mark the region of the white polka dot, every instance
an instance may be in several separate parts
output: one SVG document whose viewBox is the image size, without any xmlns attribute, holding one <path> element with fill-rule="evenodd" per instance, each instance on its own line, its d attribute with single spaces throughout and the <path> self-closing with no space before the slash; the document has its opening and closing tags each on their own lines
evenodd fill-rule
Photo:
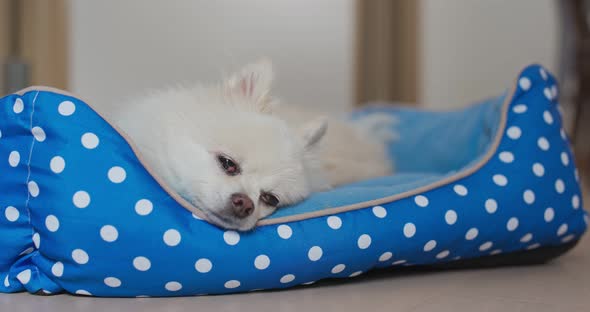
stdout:
<svg viewBox="0 0 590 312">
<path fill-rule="evenodd" d="M 540 137 L 537 142 L 538 146 L 541 150 L 545 151 L 549 150 L 550 146 L 549 141 L 544 137 Z"/>
<path fill-rule="evenodd" d="M 574 195 L 572 198 L 571 203 L 572 201 L 572 207 L 575 209 L 579 209 L 580 207 L 580 197 L 578 195 Z"/>
<path fill-rule="evenodd" d="M 422 195 L 419 195 L 415 197 L 414 200 L 417 206 L 424 207 L 428 206 L 429 202 L 428 198 Z"/>
<path fill-rule="evenodd" d="M 75 262 L 79 264 L 84 264 L 88 263 L 89 259 L 89 256 L 84 250 L 80 249 L 76 249 L 72 251 L 72 257 Z"/>
<path fill-rule="evenodd" d="M 11 206 L 7 206 L 5 210 L 5 216 L 8 221 L 13 222 L 14 222 L 19 218 L 20 214 L 18 210 L 15 207 Z"/>
<path fill-rule="evenodd" d="M 460 196 L 466 196 L 468 193 L 468 189 L 463 185 L 456 184 L 453 188 L 456 194 L 458 194 Z"/>
<path fill-rule="evenodd" d="M 48 215 L 45 220 L 45 224 L 47 229 L 51 232 L 55 232 L 59 229 L 60 225 L 60 223 L 57 217 L 53 215 Z"/>
<path fill-rule="evenodd" d="M 544 215 L 544 219 L 546 222 L 550 222 L 554 219 L 555 213 L 553 208 L 549 207 L 550 208 L 545 209 Z"/>
<path fill-rule="evenodd" d="M 443 259 L 449 256 L 450 252 L 451 251 L 445 250 L 443 251 L 442 251 L 436 255 L 436 258 L 439 259 Z"/>
<path fill-rule="evenodd" d="M 502 162 L 507 163 L 511 163 L 514 161 L 514 157 L 513 153 L 505 151 L 506 152 L 502 152 L 499 154 L 499 158 Z"/>
<path fill-rule="evenodd" d="M 138 215 L 145 216 L 151 213 L 153 209 L 153 205 L 151 201 L 146 199 L 141 199 L 135 203 L 135 210 Z"/>
<path fill-rule="evenodd" d="M 551 86 L 551 90 L 553 98 L 557 98 L 558 94 L 558 90 L 556 85 L 552 85 L 554 86 Z"/>
<path fill-rule="evenodd" d="M 430 240 L 424 245 L 423 250 L 426 252 L 428 252 L 432 250 L 437 246 L 437 242 L 434 240 Z"/>
<path fill-rule="evenodd" d="M 549 125 L 553 124 L 554 120 L 553 117 L 549 111 L 544 111 L 543 116 L 544 121 Z"/>
<path fill-rule="evenodd" d="M 2 131 L 0 131 L 0 139 L 2 136 Z"/>
<path fill-rule="evenodd" d="M 28 284 L 31 278 L 31 275 L 32 273 L 30 269 L 25 269 L 27 270 L 22 271 L 17 275 L 17 279 L 23 284 Z"/>
<path fill-rule="evenodd" d="M 339 264 L 335 266 L 334 266 L 331 271 L 332 274 L 337 274 L 342 272 L 347 267 L 343 264 Z"/>
<path fill-rule="evenodd" d="M 519 85 L 522 90 L 527 91 L 530 89 L 532 84 L 529 78 L 525 77 L 523 77 L 519 79 Z"/>
<path fill-rule="evenodd" d="M 34 181 L 30 181 L 28 184 L 28 188 L 29 192 L 32 197 L 37 197 L 39 194 L 39 188 L 38 184 Z"/>
<path fill-rule="evenodd" d="M 569 164 L 569 157 L 567 153 L 566 152 L 562 152 L 560 156 L 561 158 L 562 163 L 564 166 L 568 166 Z"/>
<path fill-rule="evenodd" d="M 31 253 L 36 249 L 32 247 L 30 247 L 26 249 L 19 254 L 19 256 L 27 255 Z"/>
<path fill-rule="evenodd" d="M 542 68 L 539 69 L 540 74 L 543 79 L 543 80 L 547 80 L 548 79 L 547 72 Z"/>
<path fill-rule="evenodd" d="M 453 210 L 448 210 L 445 214 L 445 221 L 448 225 L 452 225 L 456 223 L 457 219 L 457 213 Z"/>
<path fill-rule="evenodd" d="M 323 250 L 318 246 L 314 246 L 310 248 L 308 252 L 308 258 L 312 261 L 317 261 L 321 258 L 323 254 Z"/>
<path fill-rule="evenodd" d="M 277 228 L 277 232 L 280 238 L 281 237 L 283 239 L 289 239 L 292 235 L 292 230 L 290 226 L 286 225 L 282 224 L 284 225 L 279 225 Z M 228 243 L 228 244 L 233 245 L 229 243 Z M 239 241 L 239 236 L 238 239 Z M 227 240 L 225 241 L 227 242 Z"/>
<path fill-rule="evenodd" d="M 23 99 L 17 98 L 14 103 L 13 108 L 14 113 L 18 113 L 17 114 L 21 113 L 24 109 L 24 104 L 22 100 Z"/>
<path fill-rule="evenodd" d="M 107 242 L 113 242 L 117 240 L 118 236 L 118 231 L 114 226 L 110 225 L 104 225 L 100 230 L 100 235 L 103 240 Z"/>
<path fill-rule="evenodd" d="M 164 233 L 163 238 L 165 244 L 171 247 L 177 246 L 181 241 L 181 236 L 179 232 L 177 230 L 173 229 L 169 229 Z M 224 237 L 225 239 L 225 235 L 224 233 Z M 239 237 L 238 235 L 238 239 L 239 241 Z M 237 244 L 237 242 L 233 245 Z"/>
<path fill-rule="evenodd" d="M 201 258 L 195 262 L 195 270 L 201 273 L 207 273 L 211 271 L 212 267 L 212 263 L 209 259 L 203 258 Z"/>
<path fill-rule="evenodd" d="M 390 260 L 392 258 L 393 254 L 390 252 L 384 252 L 379 258 L 379 260 L 380 262 L 384 262 Z"/>
<path fill-rule="evenodd" d="M 507 129 L 507 136 L 511 139 L 515 140 L 520 138 L 522 133 L 521 129 L 520 128 L 516 126 L 513 126 Z"/>
<path fill-rule="evenodd" d="M 296 277 L 292 274 L 288 274 L 281 277 L 280 282 L 284 284 L 292 282 L 295 278 Z"/>
<path fill-rule="evenodd" d="M 478 236 L 479 232 L 477 228 L 471 228 L 466 232 L 465 237 L 466 240 L 473 240 Z"/>
<path fill-rule="evenodd" d="M 58 106 L 58 111 L 61 115 L 65 116 L 69 116 L 71 115 L 75 112 L 76 108 L 76 107 L 73 102 L 69 101 L 62 101 Z"/>
<path fill-rule="evenodd" d="M 165 284 L 165 289 L 173 292 L 178 291 L 182 289 L 182 285 L 178 282 L 174 281 L 172 281 Z"/>
<path fill-rule="evenodd" d="M 92 149 L 96 148 L 99 144 L 100 140 L 99 139 L 94 133 L 89 132 L 84 134 L 83 134 L 81 138 L 81 142 L 84 147 L 88 149 Z"/>
<path fill-rule="evenodd" d="M 560 130 L 560 135 L 562 139 L 562 140 L 566 141 L 567 139 L 567 135 L 564 129 L 562 127 Z"/>
<path fill-rule="evenodd" d="M 376 206 L 372 208 L 372 211 L 375 216 L 379 218 L 385 218 L 387 214 L 387 212 L 384 207 L 380 206 Z"/>
<path fill-rule="evenodd" d="M 90 195 L 85 191 L 77 191 L 73 196 L 73 204 L 78 208 L 87 208 L 90 203 Z"/>
<path fill-rule="evenodd" d="M 533 237 L 534 236 L 530 233 L 528 233 L 526 234 L 520 238 L 520 242 L 525 243 L 527 243 L 531 241 Z"/>
<path fill-rule="evenodd" d="M 508 180 L 505 175 L 499 174 L 497 174 L 493 176 L 493 180 L 496 185 L 501 186 L 505 186 L 508 184 Z"/>
<path fill-rule="evenodd" d="M 546 87 L 548 88 L 544 88 L 544 94 L 547 99 L 551 101 L 552 99 L 553 101 L 553 94 L 550 88 Z"/>
<path fill-rule="evenodd" d="M 485 208 L 488 213 L 492 214 L 496 212 L 498 207 L 497 201 L 493 199 L 487 199 L 485 203 Z"/>
<path fill-rule="evenodd" d="M 492 251 L 491 250 L 490 255 L 496 255 L 502 253 L 502 250 L 498 249 Z"/>
<path fill-rule="evenodd" d="M 524 104 L 518 104 L 513 107 L 513 112 L 519 114 L 525 113 L 527 111 L 528 107 Z"/>
<path fill-rule="evenodd" d="M 358 247 L 361 249 L 367 249 L 371 244 L 371 238 L 370 236 L 366 234 L 363 234 L 358 238 L 357 243 Z"/>
<path fill-rule="evenodd" d="M 364 272 L 362 271 L 357 271 L 349 275 L 349 277 L 355 277 L 360 275 Z"/>
<path fill-rule="evenodd" d="M 195 213 L 192 213 L 192 217 L 195 219 L 199 220 L 203 220 L 203 218 L 202 218 Z"/>
<path fill-rule="evenodd" d="M 111 182 L 115 183 L 119 183 L 123 182 L 126 178 L 126 172 L 123 168 L 118 166 L 113 166 L 115 167 L 110 168 L 108 172 L 108 177 Z"/>
<path fill-rule="evenodd" d="M 239 281 L 235 280 L 229 280 L 231 281 L 227 281 L 224 285 L 225 288 L 229 289 L 233 289 L 238 287 L 242 284 Z"/>
<path fill-rule="evenodd" d="M 104 279 L 104 283 L 108 286 L 114 288 L 120 287 L 122 283 L 121 282 L 118 278 L 112 277 L 108 277 Z"/>
<path fill-rule="evenodd" d="M 569 234 L 571 235 L 568 235 L 563 238 L 562 238 L 561 242 L 563 243 L 567 243 L 573 240 L 576 236 L 573 234 Z"/>
<path fill-rule="evenodd" d="M 538 177 L 540 177 L 544 176 L 545 170 L 544 166 L 543 165 L 539 163 L 535 163 L 532 168 L 533 169 L 533 173 Z"/>
<path fill-rule="evenodd" d="M 65 168 L 65 161 L 63 157 L 59 156 L 54 156 L 50 161 L 50 168 L 52 171 L 53 172 L 58 174 L 62 172 Z"/>
<path fill-rule="evenodd" d="M 489 241 L 484 243 L 479 246 L 479 250 L 483 252 L 484 251 L 486 251 L 490 249 L 493 245 L 493 243 Z"/>
<path fill-rule="evenodd" d="M 519 220 L 515 217 L 513 217 L 508 220 L 506 227 L 508 231 L 513 231 L 517 229 L 519 224 Z"/>
<path fill-rule="evenodd" d="M 151 262 L 148 258 L 141 256 L 137 256 L 139 257 L 135 257 L 133 261 L 133 265 L 137 270 L 142 271 L 146 271 L 150 269 L 151 267 Z"/>
<path fill-rule="evenodd" d="M 404 225 L 403 232 L 405 237 L 410 238 L 414 236 L 416 232 L 416 226 L 412 223 L 407 223 Z"/>
<path fill-rule="evenodd" d="M 263 270 L 269 267 L 270 263 L 270 260 L 268 256 L 263 254 L 256 257 L 254 263 L 255 267 L 260 270 Z"/>
<path fill-rule="evenodd" d="M 32 240 L 36 249 L 39 249 L 40 245 L 40 237 L 39 233 L 34 233 L 32 236 Z"/>
<path fill-rule="evenodd" d="M 16 167 L 19 164 L 20 160 L 20 156 L 19 152 L 15 151 L 12 151 L 9 155 L 8 161 L 10 166 L 12 167 Z"/>
<path fill-rule="evenodd" d="M 340 218 L 336 216 L 331 216 L 327 218 L 327 223 L 330 228 L 335 229 L 335 230 L 340 228 L 342 224 L 342 222 Z"/>
<path fill-rule="evenodd" d="M 532 250 L 540 247 L 541 245 L 538 243 L 534 243 L 536 244 L 533 244 L 529 246 L 526 247 L 527 250 Z"/>
<path fill-rule="evenodd" d="M 52 266 L 51 270 L 52 274 L 57 277 L 61 277 L 63 275 L 64 271 L 64 266 L 62 262 L 57 262 Z"/>
<path fill-rule="evenodd" d="M 41 142 L 45 141 L 46 137 L 46 135 L 44 131 L 41 127 L 36 126 L 31 129 L 31 133 L 32 133 L 36 141 Z"/>
<path fill-rule="evenodd" d="M 560 226 L 557 231 L 557 235 L 560 236 L 564 235 L 568 230 L 568 225 L 564 223 L 565 224 L 560 225 Z"/>
<path fill-rule="evenodd" d="M 407 262 L 406 260 L 398 260 L 394 262 L 393 261 L 392 265 L 399 265 L 403 264 Z"/>
<path fill-rule="evenodd" d="M 563 180 L 559 179 L 557 179 L 555 183 L 555 189 L 557 193 L 562 194 L 565 192 L 565 185 Z"/>
<path fill-rule="evenodd" d="M 8 273 L 5 277 L 4 282 L 4 286 L 8 288 L 9 287 L 10 287 L 9 279 L 8 278 Z"/>
<path fill-rule="evenodd" d="M 531 190 L 526 190 L 523 194 L 523 199 L 525 202 L 526 203 L 530 205 L 534 203 L 535 201 L 535 193 Z"/>
<path fill-rule="evenodd" d="M 85 290 L 79 289 L 81 290 L 77 290 L 76 289 L 75 294 L 85 296 L 91 296 L 91 293 Z"/>
</svg>

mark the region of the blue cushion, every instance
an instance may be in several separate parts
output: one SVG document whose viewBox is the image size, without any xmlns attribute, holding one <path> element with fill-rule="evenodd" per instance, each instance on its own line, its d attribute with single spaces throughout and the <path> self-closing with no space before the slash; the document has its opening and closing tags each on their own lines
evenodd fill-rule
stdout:
<svg viewBox="0 0 590 312">
<path fill-rule="evenodd" d="M 401 139 L 390 147 L 390 154 L 398 169 L 397 175 L 356 183 L 313 195 L 300 204 L 282 209 L 262 222 L 255 230 L 245 233 L 222 230 L 197 217 L 160 184 L 144 167 L 127 141 L 89 106 L 79 99 L 61 92 L 36 87 L 0 99 L 0 250 L 0 292 L 63 292 L 99 296 L 172 296 L 227 293 L 289 287 L 332 277 L 341 278 L 358 275 L 372 269 L 401 265 L 425 265 L 564 244 L 578 239 L 585 232 L 588 220 L 582 206 L 577 172 L 558 108 L 556 81 L 541 66 L 533 65 L 523 70 L 510 92 L 459 111 L 449 112 L 428 112 L 375 106 L 355 113 L 352 118 L 376 112 L 394 114 L 400 121 L 396 127 Z"/>
</svg>

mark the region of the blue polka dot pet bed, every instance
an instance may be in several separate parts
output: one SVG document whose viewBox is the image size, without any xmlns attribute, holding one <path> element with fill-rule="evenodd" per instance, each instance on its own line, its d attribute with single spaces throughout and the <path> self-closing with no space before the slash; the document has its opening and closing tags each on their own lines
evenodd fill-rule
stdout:
<svg viewBox="0 0 590 312">
<path fill-rule="evenodd" d="M 407 109 L 376 106 L 359 111 L 352 117 L 377 112 L 395 114 L 400 121 L 395 128 L 401 137 L 390 150 L 398 170 L 396 175 L 356 183 L 313 195 L 300 204 L 282 209 L 260 223 L 254 231 L 242 233 L 222 230 L 201 219 L 201 213 L 165 186 L 144 166 L 129 141 L 83 101 L 64 92 L 45 88 L 30 88 L 0 99 L 0 292 L 8 293 L 26 291 L 37 294 L 71 293 L 81 295 L 124 297 L 218 294 L 291 287 L 324 279 L 354 277 L 373 269 L 400 266 L 437 267 L 463 267 L 544 262 L 565 252 L 577 242 L 586 229 L 588 218 L 582 207 L 578 176 L 558 108 L 556 81 L 542 67 L 534 65 L 524 69 L 509 92 L 459 111 L 445 112 L 425 112 Z"/>
</svg>

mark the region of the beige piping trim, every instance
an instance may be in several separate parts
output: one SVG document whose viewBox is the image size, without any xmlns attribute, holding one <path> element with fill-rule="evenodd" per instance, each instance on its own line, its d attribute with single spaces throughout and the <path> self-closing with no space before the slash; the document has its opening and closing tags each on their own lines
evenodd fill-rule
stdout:
<svg viewBox="0 0 590 312">
<path fill-rule="evenodd" d="M 377 199 L 344 206 L 322 209 L 322 210 L 284 217 L 260 220 L 256 225 L 260 226 L 299 221 L 307 219 L 331 215 L 370 207 L 385 204 L 405 198 L 423 193 L 459 180 L 471 175 L 488 163 L 491 158 L 495 155 L 500 144 L 506 127 L 509 105 L 512 101 L 516 90 L 516 83 L 514 83 L 509 95 L 505 98 L 502 108 L 500 123 L 493 142 L 492 146 L 480 161 L 471 167 L 439 181 L 430 184 L 416 189 L 398 194 Z M 140 162 L 147 171 L 166 192 L 183 207 L 190 211 L 201 218 L 207 219 L 205 214 L 199 209 L 183 198 L 160 179 L 146 163 L 130 137 L 115 125 L 111 123 L 105 118 L 88 102 L 83 100 L 91 108 L 106 122 L 110 125 L 125 139 Z M 30 86 L 15 93 L 22 96 L 25 92 L 34 91 L 46 91 L 69 96 L 81 99 L 80 97 L 66 91 L 54 88 L 41 86 Z"/>
</svg>

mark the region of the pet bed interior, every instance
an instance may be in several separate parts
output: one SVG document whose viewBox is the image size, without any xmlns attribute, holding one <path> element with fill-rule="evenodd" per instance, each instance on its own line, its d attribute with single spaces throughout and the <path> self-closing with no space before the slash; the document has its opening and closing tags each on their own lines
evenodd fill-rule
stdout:
<svg viewBox="0 0 590 312">
<path fill-rule="evenodd" d="M 329 191 L 313 194 L 300 204 L 281 209 L 266 219 L 280 218 L 317 211 L 328 208 L 351 205 L 361 202 L 392 196 L 436 182 L 467 168 L 480 160 L 490 148 L 496 136 L 501 116 L 501 110 L 506 96 L 502 95 L 460 110 L 445 112 L 427 112 L 376 104 L 355 114 L 352 118 L 358 118 L 375 112 L 393 114 L 398 121 L 393 128 L 400 138 L 389 144 L 388 151 L 396 170 L 394 175 L 371 179 L 338 187 Z"/>
</svg>

